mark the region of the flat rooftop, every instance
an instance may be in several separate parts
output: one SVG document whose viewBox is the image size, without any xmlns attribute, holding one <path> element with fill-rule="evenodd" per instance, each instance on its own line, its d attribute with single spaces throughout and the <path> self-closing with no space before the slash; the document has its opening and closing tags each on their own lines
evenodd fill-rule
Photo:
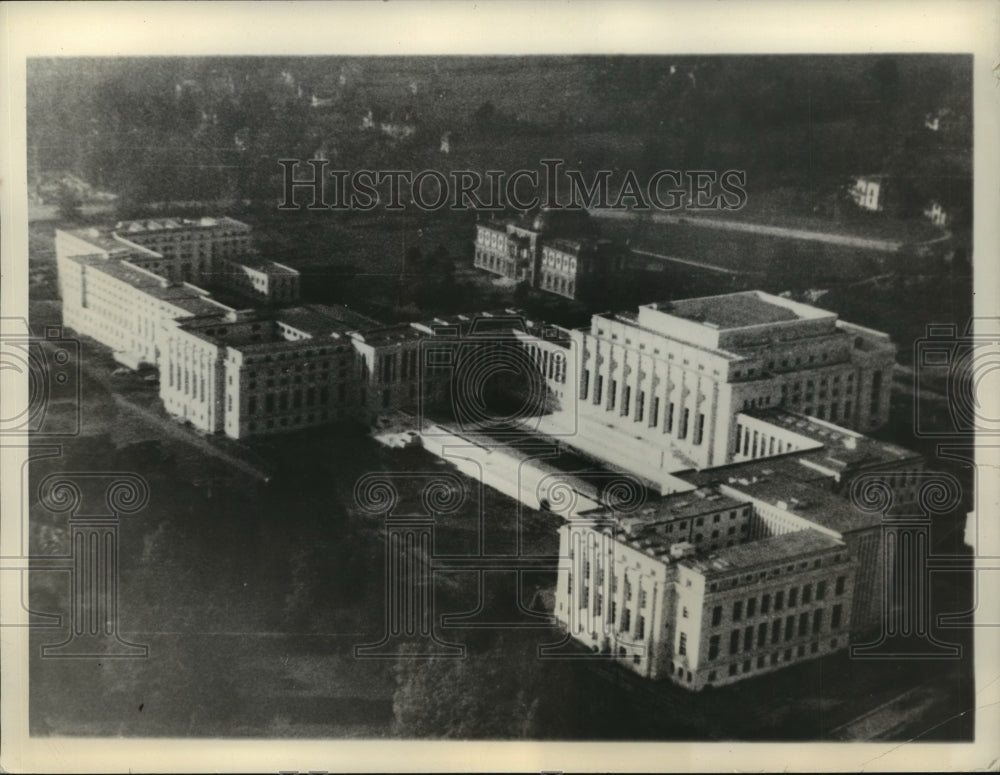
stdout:
<svg viewBox="0 0 1000 775">
<path fill-rule="evenodd" d="M 285 275 L 294 276 L 300 274 L 297 270 L 259 255 L 249 254 L 237 258 L 227 260 L 231 263 L 261 271 L 273 275 Z"/>
<path fill-rule="evenodd" d="M 740 500 L 721 493 L 715 486 L 705 486 L 695 490 L 651 498 L 637 511 L 619 515 L 616 520 L 630 534 L 641 530 L 645 527 L 694 517 L 708 513 L 737 508 L 747 504 L 747 500 Z M 615 516 L 615 511 L 611 509 L 597 509 L 586 514 L 587 517 Z"/>
<path fill-rule="evenodd" d="M 371 318 L 351 310 L 344 305 L 308 304 L 285 308 L 276 313 L 276 320 L 316 337 L 328 336 L 334 333 L 340 334 L 354 330 L 374 327 L 382 325 Z"/>
<path fill-rule="evenodd" d="M 698 571 L 707 576 L 726 574 L 734 570 L 746 569 L 786 561 L 792 558 L 811 555 L 844 547 L 841 541 L 809 529 L 804 529 L 717 550 L 703 557 L 694 556 L 682 559 L 679 563 Z"/>
<path fill-rule="evenodd" d="M 394 325 L 379 327 L 354 334 L 354 337 L 360 341 L 373 346 L 382 346 L 427 338 L 427 334 L 406 323 L 402 323 Z"/>
<path fill-rule="evenodd" d="M 775 297 L 755 291 L 748 291 L 739 293 L 666 302 L 656 305 L 659 310 L 691 321 L 711 326 L 722 330 L 802 319 L 804 316 L 789 307 L 770 301 Z"/>
<path fill-rule="evenodd" d="M 142 252 L 137 248 L 133 249 L 117 239 L 109 232 L 95 227 L 63 230 L 67 234 L 87 242 L 102 251 L 123 255 Z"/>
<path fill-rule="evenodd" d="M 744 481 L 737 481 L 729 484 L 734 490 L 838 533 L 848 533 L 882 524 L 882 514 L 859 510 L 848 498 L 833 493 L 819 482 L 792 478 L 776 473 L 770 476 L 766 475 Z"/>
<path fill-rule="evenodd" d="M 712 484 L 731 488 L 740 494 L 763 502 L 840 534 L 881 524 L 882 514 L 859 510 L 848 498 L 832 492 L 832 479 L 800 462 L 806 454 L 796 453 L 786 457 L 757 460 L 702 471 L 678 474 L 679 478 L 700 486 Z"/>
<path fill-rule="evenodd" d="M 876 439 L 806 415 L 777 408 L 757 410 L 746 410 L 745 414 L 809 438 L 824 445 L 822 449 L 814 450 L 803 456 L 836 470 L 841 470 L 857 466 L 915 460 L 921 457 L 918 453 L 896 444 Z"/>
<path fill-rule="evenodd" d="M 206 216 L 199 218 L 166 217 L 162 218 L 122 221 L 115 224 L 115 230 L 126 235 L 130 235 L 194 228 L 208 228 L 241 227 L 249 229 L 248 225 L 227 216 L 215 217 Z"/>
<path fill-rule="evenodd" d="M 115 257 L 109 258 L 98 256 L 75 256 L 70 259 L 127 284 L 148 295 L 166 302 L 192 315 L 226 314 L 232 309 L 214 300 L 190 286 L 182 283 L 172 283 L 147 270 L 142 269 Z"/>
</svg>

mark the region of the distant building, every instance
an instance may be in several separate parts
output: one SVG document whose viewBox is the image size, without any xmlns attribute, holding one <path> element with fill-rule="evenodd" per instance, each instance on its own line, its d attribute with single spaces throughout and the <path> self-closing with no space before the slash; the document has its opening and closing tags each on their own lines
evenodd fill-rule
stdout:
<svg viewBox="0 0 1000 775">
<path fill-rule="evenodd" d="M 925 114 L 924 121 L 924 127 L 931 131 L 937 132 L 947 125 L 947 121 L 952 116 L 952 111 L 948 108 L 940 108 L 935 111 Z"/>
<path fill-rule="evenodd" d="M 940 202 L 935 200 L 929 203 L 923 212 L 923 215 L 934 224 L 941 227 L 947 226 L 950 221 L 949 215 Z"/>
<path fill-rule="evenodd" d="M 625 254 L 621 247 L 609 240 L 584 239 L 580 240 L 558 238 L 544 243 L 540 265 L 538 288 L 570 299 L 593 298 L 607 288 L 608 278 L 623 272 L 625 264 Z"/>
<path fill-rule="evenodd" d="M 361 125 L 362 130 L 375 130 L 396 141 L 407 139 L 413 136 L 417 130 L 416 122 L 409 111 L 404 111 L 402 120 L 392 113 L 377 116 L 373 109 L 368 109 L 362 118 Z"/>
<path fill-rule="evenodd" d="M 609 240 L 595 239 L 586 210 L 543 210 L 534 215 L 502 221 L 491 220 L 478 223 L 473 262 L 476 267 L 537 289 L 561 295 L 571 299 L 583 298 L 606 286 L 608 279 L 623 268 L 626 252 L 622 246 Z"/>
<path fill-rule="evenodd" d="M 865 175 L 856 178 L 853 185 L 849 190 L 849 194 L 859 208 L 874 212 L 880 212 L 885 209 L 887 188 L 887 178 L 883 175 Z"/>
</svg>

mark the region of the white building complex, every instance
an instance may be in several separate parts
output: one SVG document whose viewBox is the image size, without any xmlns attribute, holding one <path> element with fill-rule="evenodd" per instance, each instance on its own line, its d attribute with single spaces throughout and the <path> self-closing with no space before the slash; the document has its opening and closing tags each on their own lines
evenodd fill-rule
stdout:
<svg viewBox="0 0 1000 775">
<path fill-rule="evenodd" d="M 416 404 L 416 342 L 427 334 L 407 325 L 395 327 L 400 336 L 371 319 L 340 306 L 298 305 L 301 278 L 295 269 L 262 258 L 253 250 L 249 227 L 230 218 L 166 219 L 119 223 L 112 229 L 57 230 L 56 247 L 64 324 L 111 348 L 120 362 L 135 369 L 144 364 L 160 368 L 160 394 L 167 412 L 203 431 L 238 438 L 298 429 L 348 419 L 368 421 L 379 412 Z M 201 285 L 207 285 L 233 301 L 223 304 Z M 409 342 L 409 354 L 396 364 L 403 342 Z M 259 307 L 246 309 L 243 300 Z"/>
<path fill-rule="evenodd" d="M 564 349 L 571 378 L 579 386 L 577 395 L 543 423 L 543 429 L 565 438 L 566 443 L 607 462 L 626 467 L 653 482 L 667 481 L 674 471 L 723 465 L 736 460 L 772 455 L 798 448 L 794 434 L 767 434 L 750 413 L 763 408 L 782 407 L 865 432 L 887 422 L 895 347 L 887 335 L 838 320 L 837 314 L 758 291 L 643 305 L 634 313 L 594 314 L 590 328 L 568 331 Z"/>
<path fill-rule="evenodd" d="M 878 629 L 887 608 L 883 515 L 851 500 L 859 478 L 876 476 L 900 505 L 917 501 L 924 461 L 915 453 L 862 434 L 887 422 L 895 347 L 886 335 L 839 320 L 836 314 L 758 291 L 642 305 L 635 313 L 597 313 L 588 328 L 571 330 L 528 320 L 515 310 L 444 317 L 418 323 L 385 325 L 343 307 L 300 303 L 299 273 L 255 254 L 247 226 L 229 218 L 171 219 L 119 223 L 114 229 L 57 230 L 57 256 L 65 324 L 113 349 L 122 363 L 159 367 L 161 400 L 169 413 L 197 428 L 239 439 L 351 420 L 371 423 L 381 414 L 404 410 L 416 413 L 427 448 L 441 454 L 460 446 L 469 471 L 483 471 L 484 481 L 537 509 L 552 508 L 553 487 L 567 477 L 580 500 L 560 530 L 561 553 L 553 612 L 573 639 L 649 678 L 667 678 L 693 691 L 726 684 L 844 649 Z M 549 226 L 543 218 L 535 227 L 481 224 L 476 261 L 515 278 L 569 290 L 574 264 L 580 245 L 540 238 Z M 579 450 L 593 480 L 547 463 L 536 463 L 519 443 L 537 436 L 557 441 L 553 448 Z M 597 481 L 614 470 L 636 476 L 648 499 L 631 511 L 609 506 Z M 524 413 L 490 426 L 490 395 L 498 384 L 508 404 L 522 399 Z M 451 405 L 447 423 L 422 415 L 433 401 Z M 233 297 L 255 301 L 256 310 L 234 306 Z"/>
<path fill-rule="evenodd" d="M 822 440 L 822 445 L 773 457 L 677 474 L 671 494 L 655 497 L 630 514 L 603 507 L 575 515 L 560 528 L 562 564 L 558 576 L 554 614 L 575 640 L 647 677 L 666 678 L 693 690 L 730 683 L 847 648 L 878 633 L 883 620 L 886 591 L 883 514 L 862 508 L 848 497 L 850 485 L 857 477 L 876 472 L 894 488 L 898 504 L 914 501 L 923 462 L 918 454 L 797 414 L 780 411 L 769 417 L 777 426 L 794 423 L 797 432 Z"/>
</svg>

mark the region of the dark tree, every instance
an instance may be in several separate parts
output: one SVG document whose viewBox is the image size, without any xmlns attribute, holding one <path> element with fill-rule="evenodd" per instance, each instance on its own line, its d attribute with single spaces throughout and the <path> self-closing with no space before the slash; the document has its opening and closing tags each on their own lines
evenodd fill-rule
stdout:
<svg viewBox="0 0 1000 775">
<path fill-rule="evenodd" d="M 61 190 L 58 196 L 57 204 L 60 217 L 69 220 L 78 220 L 81 215 L 81 210 L 82 200 L 79 194 L 70 188 L 64 186 Z"/>
<path fill-rule="evenodd" d="M 542 664 L 532 648 L 509 646 L 501 638 L 488 650 L 462 658 L 424 658 L 408 654 L 399 658 L 394 669 L 397 685 L 393 700 L 396 733 L 405 737 L 437 737 L 465 739 L 525 738 L 532 733 L 539 700 L 524 690 L 541 678 Z"/>
</svg>

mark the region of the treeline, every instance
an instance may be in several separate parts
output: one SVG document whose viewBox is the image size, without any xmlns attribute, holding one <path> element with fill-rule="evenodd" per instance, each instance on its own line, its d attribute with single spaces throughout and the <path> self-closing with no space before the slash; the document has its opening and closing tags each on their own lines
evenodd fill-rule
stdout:
<svg viewBox="0 0 1000 775">
<path fill-rule="evenodd" d="M 958 201 L 971 195 L 971 60 L 968 56 L 895 56 L 622 57 L 496 58 L 494 70 L 475 66 L 494 59 L 372 60 L 220 59 L 32 60 L 28 70 L 28 146 L 38 168 L 71 170 L 95 186 L 119 193 L 123 204 L 174 199 L 272 199 L 280 193 L 277 158 L 308 158 L 321 149 L 335 165 L 351 168 L 397 164 L 403 161 L 445 163 L 438 147 L 443 131 L 455 134 L 450 161 L 483 161 L 481 154 L 463 157 L 463 146 L 510 147 L 496 157 L 505 163 L 537 167 L 540 153 L 556 155 L 584 168 L 629 166 L 642 176 L 658 169 L 744 169 L 758 186 L 789 185 L 809 190 L 840 186 L 847 175 L 884 171 L 905 182 L 899 193 L 910 205 L 935 194 Z M 378 114 L 415 117 L 416 139 L 401 142 L 359 127 L 362 116 L 373 107 Z M 938 131 L 925 127 L 927 115 L 943 115 Z M 313 95 L 321 96 L 324 107 L 312 108 Z"/>
</svg>

